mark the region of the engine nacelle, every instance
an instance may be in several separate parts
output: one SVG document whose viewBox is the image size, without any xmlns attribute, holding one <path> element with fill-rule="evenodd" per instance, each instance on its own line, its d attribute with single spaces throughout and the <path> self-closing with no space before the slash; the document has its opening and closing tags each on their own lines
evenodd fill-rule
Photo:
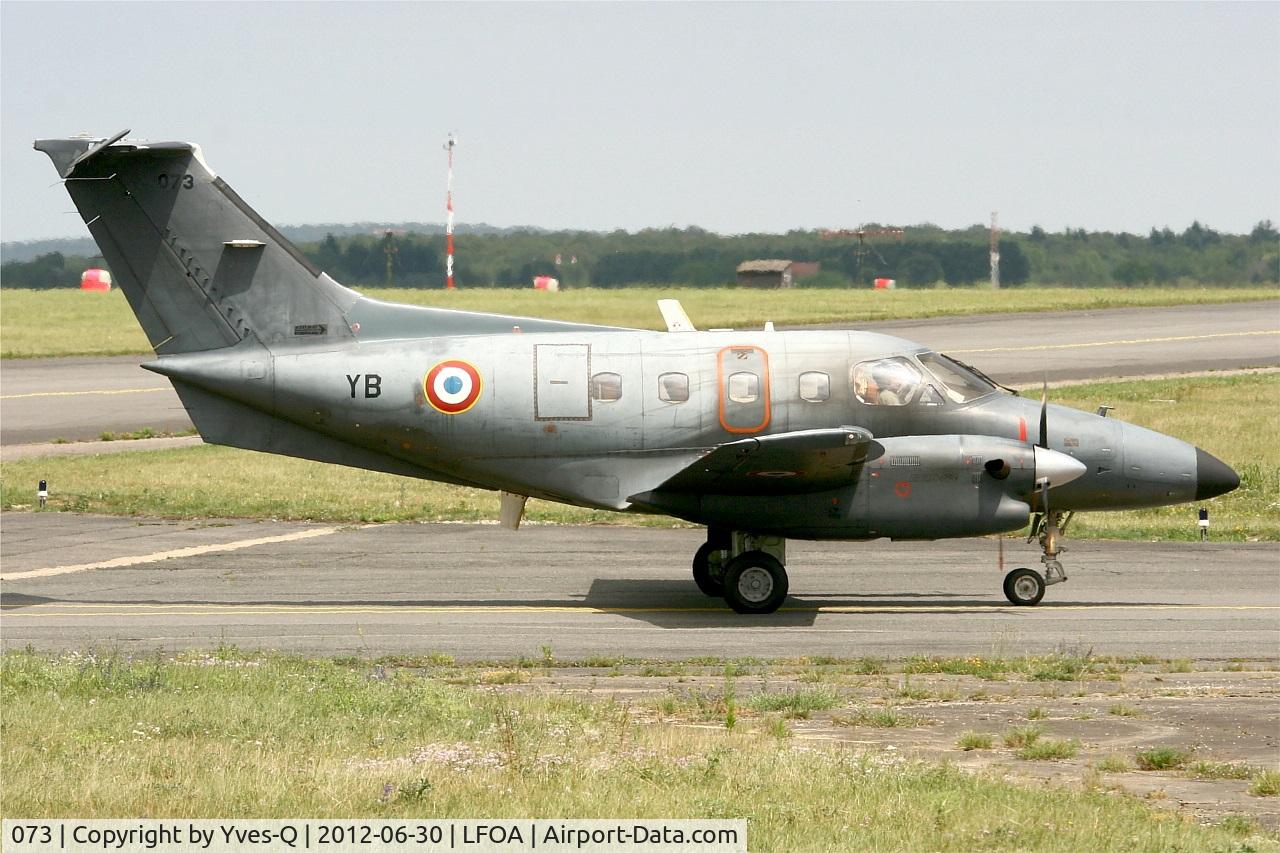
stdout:
<svg viewBox="0 0 1280 853">
<path fill-rule="evenodd" d="M 865 524 L 864 536 L 900 539 L 933 539 L 1007 532 L 1026 527 L 1031 509 L 1029 501 L 1037 483 L 1037 455 L 1047 451 L 1013 440 L 978 435 L 897 436 L 876 441 L 882 452 L 864 465 L 857 487 L 858 498 L 853 519 Z M 1051 457 L 1043 457 L 1040 467 L 1044 468 Z"/>
</svg>

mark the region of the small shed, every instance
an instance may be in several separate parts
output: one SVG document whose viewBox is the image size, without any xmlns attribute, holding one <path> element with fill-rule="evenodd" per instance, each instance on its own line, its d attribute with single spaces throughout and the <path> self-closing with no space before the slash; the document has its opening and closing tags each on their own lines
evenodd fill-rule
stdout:
<svg viewBox="0 0 1280 853">
<path fill-rule="evenodd" d="M 745 286 L 756 287 L 791 288 L 793 280 L 793 262 L 789 260 L 773 259 L 743 261 L 737 268 L 737 284 Z"/>
</svg>

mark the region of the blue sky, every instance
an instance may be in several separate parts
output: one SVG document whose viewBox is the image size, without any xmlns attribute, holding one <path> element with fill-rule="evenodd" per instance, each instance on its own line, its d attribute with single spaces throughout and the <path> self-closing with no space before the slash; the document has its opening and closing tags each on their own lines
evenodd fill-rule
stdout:
<svg viewBox="0 0 1280 853">
<path fill-rule="evenodd" d="M 930 221 L 951 228 L 986 221 L 994 209 L 1011 229 L 1068 227 L 1145 232 L 1154 225 L 1182 229 L 1195 218 L 1223 231 L 1246 232 L 1261 218 L 1280 221 L 1280 3 L 714 4 L 47 3 L 0 3 L 0 235 L 5 241 L 86 234 L 48 161 L 29 147 L 34 138 L 132 129 L 137 138 L 199 141 L 211 166 L 267 218 L 279 224 L 356 221 L 443 220 L 444 137 L 458 132 L 456 200 L 459 221 L 601 230 L 694 225 L 725 233 Z"/>
</svg>

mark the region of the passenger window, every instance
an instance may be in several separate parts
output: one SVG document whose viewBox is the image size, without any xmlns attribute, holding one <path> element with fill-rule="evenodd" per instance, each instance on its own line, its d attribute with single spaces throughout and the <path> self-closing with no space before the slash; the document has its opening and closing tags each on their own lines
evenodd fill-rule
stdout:
<svg viewBox="0 0 1280 853">
<path fill-rule="evenodd" d="M 688 376 L 682 373 L 664 373 L 658 377 L 658 393 L 660 401 L 673 403 L 686 402 L 689 398 L 689 383 Z"/>
<path fill-rule="evenodd" d="M 922 382 L 921 374 L 911 361 L 901 356 L 857 364 L 852 371 L 852 384 L 855 397 L 861 402 L 871 405 L 894 406 L 903 406 L 912 402 L 919 393 Z"/>
<path fill-rule="evenodd" d="M 622 395 L 622 378 L 618 373 L 603 372 L 592 375 L 590 383 L 591 395 L 593 400 L 604 402 L 618 401 Z"/>
<path fill-rule="evenodd" d="M 756 374 L 747 372 L 739 372 L 730 375 L 728 379 L 728 396 L 731 401 L 739 403 L 751 403 L 759 399 L 759 378 Z"/>
<path fill-rule="evenodd" d="M 805 372 L 799 376 L 799 392 L 802 400 L 810 402 L 826 402 L 830 397 L 830 378 L 826 373 L 818 372 Z"/>
</svg>

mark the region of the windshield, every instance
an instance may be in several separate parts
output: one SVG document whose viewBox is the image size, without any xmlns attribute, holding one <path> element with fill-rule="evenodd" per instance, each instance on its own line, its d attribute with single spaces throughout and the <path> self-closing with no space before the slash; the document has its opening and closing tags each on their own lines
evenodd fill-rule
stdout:
<svg viewBox="0 0 1280 853">
<path fill-rule="evenodd" d="M 993 392 L 996 386 L 973 371 L 938 353 L 928 352 L 919 354 L 917 358 L 927 371 L 933 375 L 945 388 L 948 399 L 956 403 L 964 403 L 987 395 Z"/>
</svg>

